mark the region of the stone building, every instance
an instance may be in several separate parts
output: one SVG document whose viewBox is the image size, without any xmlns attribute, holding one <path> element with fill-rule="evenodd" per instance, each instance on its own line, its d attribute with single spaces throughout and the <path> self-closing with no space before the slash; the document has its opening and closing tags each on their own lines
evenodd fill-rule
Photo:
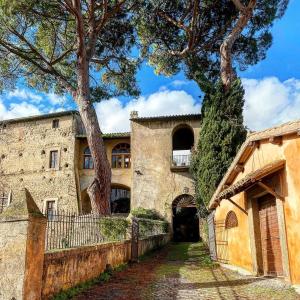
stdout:
<svg viewBox="0 0 300 300">
<path fill-rule="evenodd" d="M 112 186 L 111 205 L 113 213 L 129 213 L 130 209 L 141 207 L 154 210 L 171 222 L 176 211 L 186 208 L 192 211 L 192 221 L 196 212 L 195 204 L 193 199 L 194 187 L 189 170 L 191 151 L 199 136 L 200 114 L 140 118 L 136 111 L 131 114 L 131 132 L 121 133 L 103 134 L 107 155 L 112 167 Z M 16 190 L 21 186 L 27 187 L 42 211 L 69 210 L 80 213 L 88 213 L 92 210 L 87 190 L 94 174 L 93 163 L 80 117 L 77 111 L 70 111 L 5 121 L 1 123 L 0 141 L 0 177 L 1 191 L 4 195 L 2 203 L 7 195 L 13 198 Z M 177 227 L 181 226 L 181 221 L 177 219 Z"/>
<path fill-rule="evenodd" d="M 225 264 L 225 266 L 239 270 L 244 273 L 277 277 L 282 277 L 296 285 L 300 285 L 300 258 L 299 254 L 300 238 L 299 224 L 300 216 L 300 175 L 300 158 L 299 154 L 300 148 L 300 121 L 294 121 L 259 132 L 251 133 L 247 138 L 221 182 L 211 200 L 209 206 L 212 211 L 213 222 L 208 222 L 215 227 L 210 226 L 210 248 L 215 259 Z"/>
</svg>

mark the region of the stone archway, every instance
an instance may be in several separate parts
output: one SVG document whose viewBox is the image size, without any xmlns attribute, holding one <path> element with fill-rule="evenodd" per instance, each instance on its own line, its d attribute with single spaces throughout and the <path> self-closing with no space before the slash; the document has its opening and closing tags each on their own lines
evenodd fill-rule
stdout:
<svg viewBox="0 0 300 300">
<path fill-rule="evenodd" d="M 117 184 L 112 184 L 111 193 L 111 200 L 110 198 L 111 204 L 111 212 L 114 214 L 129 214 L 130 210 L 130 188 L 126 186 Z"/>
<path fill-rule="evenodd" d="M 174 241 L 181 242 L 195 242 L 199 241 L 200 237 L 199 232 L 199 221 L 198 212 L 194 198 L 190 195 L 184 194 L 175 198 L 172 204 L 173 222 L 173 237 Z"/>
</svg>

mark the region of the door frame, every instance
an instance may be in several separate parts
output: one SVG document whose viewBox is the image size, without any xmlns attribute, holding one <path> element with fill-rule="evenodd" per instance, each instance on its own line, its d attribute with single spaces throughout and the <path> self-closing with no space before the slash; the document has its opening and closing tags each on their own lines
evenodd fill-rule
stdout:
<svg viewBox="0 0 300 300">
<path fill-rule="evenodd" d="M 248 217 L 249 231 L 253 273 L 255 275 L 263 275 L 263 262 L 261 244 L 260 223 L 256 220 L 259 220 L 258 198 L 268 193 L 268 192 L 254 185 L 253 189 L 246 192 L 247 201 L 248 205 Z M 284 208 L 284 204 L 285 198 L 281 199 L 275 196 L 279 231 L 281 251 L 282 255 L 282 259 L 283 275 L 285 280 L 291 282 L 289 261 L 286 230 Z M 281 194 L 283 181 L 282 178 L 283 174 L 280 171 L 276 176 L 275 184 L 274 189 L 276 193 Z"/>
</svg>

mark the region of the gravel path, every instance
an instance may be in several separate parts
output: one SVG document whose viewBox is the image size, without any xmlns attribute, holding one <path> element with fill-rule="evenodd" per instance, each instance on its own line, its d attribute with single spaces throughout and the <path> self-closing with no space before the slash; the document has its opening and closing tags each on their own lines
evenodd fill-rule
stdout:
<svg viewBox="0 0 300 300">
<path fill-rule="evenodd" d="M 154 254 L 137 264 L 130 266 L 125 270 L 121 272 L 115 273 L 109 282 L 97 285 L 74 299 L 79 300 L 84 300 L 88 299 L 101 300 L 117 299 L 122 300 L 171 300 L 175 299 L 182 300 L 201 300 L 230 299 L 277 300 L 283 299 L 285 300 L 300 299 L 300 296 L 288 285 L 279 279 L 245 276 L 240 275 L 235 272 L 222 268 L 211 262 L 208 256 L 207 251 L 201 243 L 181 243 L 179 244 L 173 244 L 166 248 Z"/>
</svg>

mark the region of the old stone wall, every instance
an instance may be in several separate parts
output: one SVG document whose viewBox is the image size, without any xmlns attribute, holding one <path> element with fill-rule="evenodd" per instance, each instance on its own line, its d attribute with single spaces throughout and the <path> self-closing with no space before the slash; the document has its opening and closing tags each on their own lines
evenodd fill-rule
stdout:
<svg viewBox="0 0 300 300">
<path fill-rule="evenodd" d="M 131 240 L 127 240 L 122 242 L 115 242 L 82 247 L 45 253 L 43 273 L 42 299 L 48 299 L 53 295 L 62 290 L 75 286 L 75 285 L 97 277 L 106 269 L 107 264 L 115 267 L 121 264 L 129 262 L 131 259 Z M 164 246 L 170 241 L 170 234 L 160 234 L 162 235 L 153 236 L 140 240 L 138 246 L 138 252 L 139 256 L 143 255 L 148 252 Z"/>
<path fill-rule="evenodd" d="M 129 261 L 131 256 L 131 244 L 129 240 L 124 242 L 108 243 L 71 249 L 60 251 L 46 253 L 44 262 L 43 279 L 42 298 L 47 299 L 52 295 L 63 289 L 67 289 L 77 284 L 99 276 L 105 269 L 107 264 L 109 264 L 113 267 Z"/>
<path fill-rule="evenodd" d="M 194 131 L 194 145 L 196 145 L 199 134 L 200 124 L 200 120 L 177 120 L 140 122 L 139 119 L 134 119 L 131 123 L 131 137 L 132 159 L 132 191 L 131 198 L 132 208 L 142 207 L 156 210 L 171 223 L 172 217 L 172 203 L 175 198 L 183 194 L 194 195 L 194 184 L 188 169 L 183 172 L 171 171 L 172 141 L 172 136 L 175 129 L 179 126 L 188 126 Z"/>
<path fill-rule="evenodd" d="M 21 300 L 36 300 L 40 299 L 42 282 L 42 275 L 44 256 L 46 220 L 37 207 L 30 194 L 27 190 L 23 189 L 19 191 L 20 198 L 16 199 L 9 208 L 0 215 L 0 300 L 8 300 L 12 299 Z"/>
<path fill-rule="evenodd" d="M 138 247 L 138 255 L 141 256 L 149 252 L 160 248 L 164 246 L 169 243 L 171 239 L 171 235 L 169 234 L 159 234 L 161 235 L 157 235 L 146 238 L 139 240 Z"/>
<path fill-rule="evenodd" d="M 67 114 L 57 118 L 51 117 L 7 123 L 1 130 L 0 137 L 0 173 L 1 191 L 7 192 L 12 189 L 12 201 L 16 196 L 17 190 L 21 187 L 26 187 L 31 193 L 41 211 L 45 210 L 45 200 L 55 200 L 58 208 L 77 211 L 78 206 L 75 173 L 75 127 L 73 114 Z M 50 151 L 58 150 L 58 167 L 54 169 L 50 169 Z M 52 123 L 53 119 L 59 119 L 59 128 L 52 128 Z"/>
</svg>

